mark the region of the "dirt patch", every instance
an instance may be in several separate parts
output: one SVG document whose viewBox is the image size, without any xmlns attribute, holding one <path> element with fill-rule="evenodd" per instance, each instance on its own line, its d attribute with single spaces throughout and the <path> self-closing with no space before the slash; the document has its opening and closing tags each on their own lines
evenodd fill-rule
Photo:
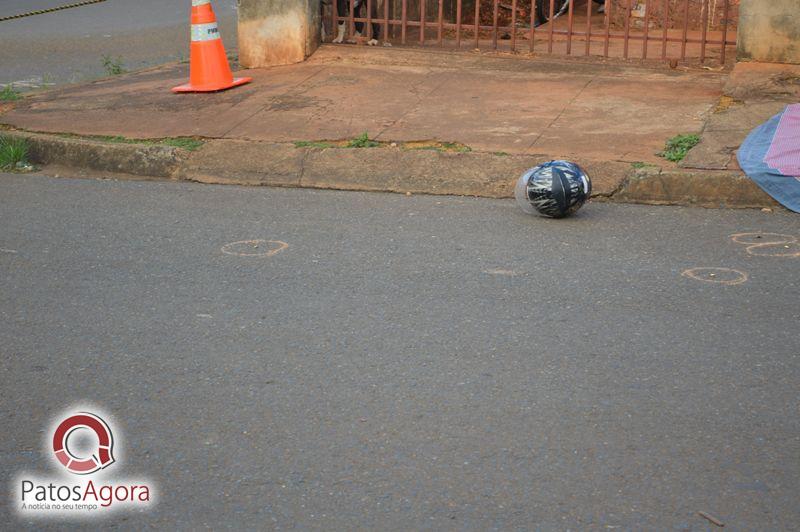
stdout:
<svg viewBox="0 0 800 532">
<path fill-rule="evenodd" d="M 426 150 L 435 151 L 443 153 L 465 153 L 473 151 L 469 146 L 456 142 L 448 142 L 433 140 L 405 141 L 404 142 L 388 141 L 379 141 L 370 139 L 362 136 L 355 139 L 333 140 L 299 141 L 294 142 L 295 148 L 313 148 L 318 149 L 341 148 L 347 149 L 370 148 L 394 148 L 404 150 Z"/>
<path fill-rule="evenodd" d="M 713 110 L 715 114 L 723 112 L 733 107 L 744 104 L 744 102 L 740 100 L 727 95 L 723 95 Z"/>
</svg>

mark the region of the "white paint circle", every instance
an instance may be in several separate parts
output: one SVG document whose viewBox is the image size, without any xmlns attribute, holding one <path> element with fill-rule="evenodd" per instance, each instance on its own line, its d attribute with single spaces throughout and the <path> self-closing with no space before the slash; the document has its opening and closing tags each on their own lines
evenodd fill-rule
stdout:
<svg viewBox="0 0 800 532">
<path fill-rule="evenodd" d="M 740 233 L 729 236 L 733 241 L 746 246 L 746 252 L 751 255 L 756 256 L 781 257 L 800 257 L 800 244 L 797 237 L 791 235 L 776 233 Z"/>
<path fill-rule="evenodd" d="M 797 242 L 797 237 L 791 235 L 776 233 L 769 233 L 752 232 L 748 233 L 738 233 L 729 236 L 734 242 L 748 246 L 753 245 L 782 244 L 789 244 Z"/>
<path fill-rule="evenodd" d="M 224 245 L 221 249 L 222 253 L 230 255 L 248 257 L 270 257 L 276 255 L 290 246 L 285 242 L 276 240 L 270 240 L 257 239 L 253 240 L 247 240 L 232 242 Z"/>
<path fill-rule="evenodd" d="M 748 275 L 744 272 L 735 269 L 715 267 L 697 267 L 684 270 L 681 275 L 698 281 L 728 285 L 736 285 L 744 283 L 748 280 Z"/>
</svg>

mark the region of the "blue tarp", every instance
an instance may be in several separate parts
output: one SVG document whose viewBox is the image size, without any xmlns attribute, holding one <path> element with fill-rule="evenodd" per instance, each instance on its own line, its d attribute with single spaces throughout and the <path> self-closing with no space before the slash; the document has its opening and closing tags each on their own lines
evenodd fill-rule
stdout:
<svg viewBox="0 0 800 532">
<path fill-rule="evenodd" d="M 737 158 L 740 166 L 746 174 L 756 182 L 762 189 L 787 208 L 795 212 L 800 212 L 800 104 L 788 105 L 783 111 L 752 131 L 738 150 Z"/>
</svg>

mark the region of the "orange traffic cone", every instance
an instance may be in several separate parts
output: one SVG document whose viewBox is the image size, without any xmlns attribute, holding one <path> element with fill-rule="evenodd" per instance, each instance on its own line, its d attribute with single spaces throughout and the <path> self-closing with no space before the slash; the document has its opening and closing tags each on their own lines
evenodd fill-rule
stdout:
<svg viewBox="0 0 800 532">
<path fill-rule="evenodd" d="M 209 0 L 192 0 L 191 23 L 190 72 L 190 83 L 172 88 L 174 93 L 195 92 L 210 92 L 223 90 L 250 82 L 253 78 L 238 78 L 234 80 L 219 32 L 216 17 Z"/>
</svg>

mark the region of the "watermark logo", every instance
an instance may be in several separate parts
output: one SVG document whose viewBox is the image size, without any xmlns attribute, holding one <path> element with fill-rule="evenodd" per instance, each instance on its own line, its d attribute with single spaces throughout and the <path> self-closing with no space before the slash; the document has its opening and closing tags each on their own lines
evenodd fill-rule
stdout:
<svg viewBox="0 0 800 532">
<path fill-rule="evenodd" d="M 124 449 L 124 445 L 118 445 L 123 439 L 114 420 L 96 408 L 76 409 L 57 417 L 47 436 L 45 456 L 50 456 L 56 476 L 46 477 L 24 473 L 18 476 L 13 490 L 14 504 L 19 514 L 28 517 L 85 518 L 99 517 L 117 510 L 146 508 L 155 503 L 155 487 L 151 481 L 140 479 L 118 478 L 120 448 Z"/>
<path fill-rule="evenodd" d="M 84 475 L 93 473 L 114 463 L 113 450 L 113 435 L 107 423 L 100 417 L 92 413 L 84 412 L 67 417 L 59 424 L 53 435 L 53 452 L 60 463 L 69 471 L 76 474 Z M 87 457 L 78 456 L 69 449 L 69 437 L 82 429 L 87 429 L 94 432 L 97 439 L 96 451 Z"/>
</svg>

